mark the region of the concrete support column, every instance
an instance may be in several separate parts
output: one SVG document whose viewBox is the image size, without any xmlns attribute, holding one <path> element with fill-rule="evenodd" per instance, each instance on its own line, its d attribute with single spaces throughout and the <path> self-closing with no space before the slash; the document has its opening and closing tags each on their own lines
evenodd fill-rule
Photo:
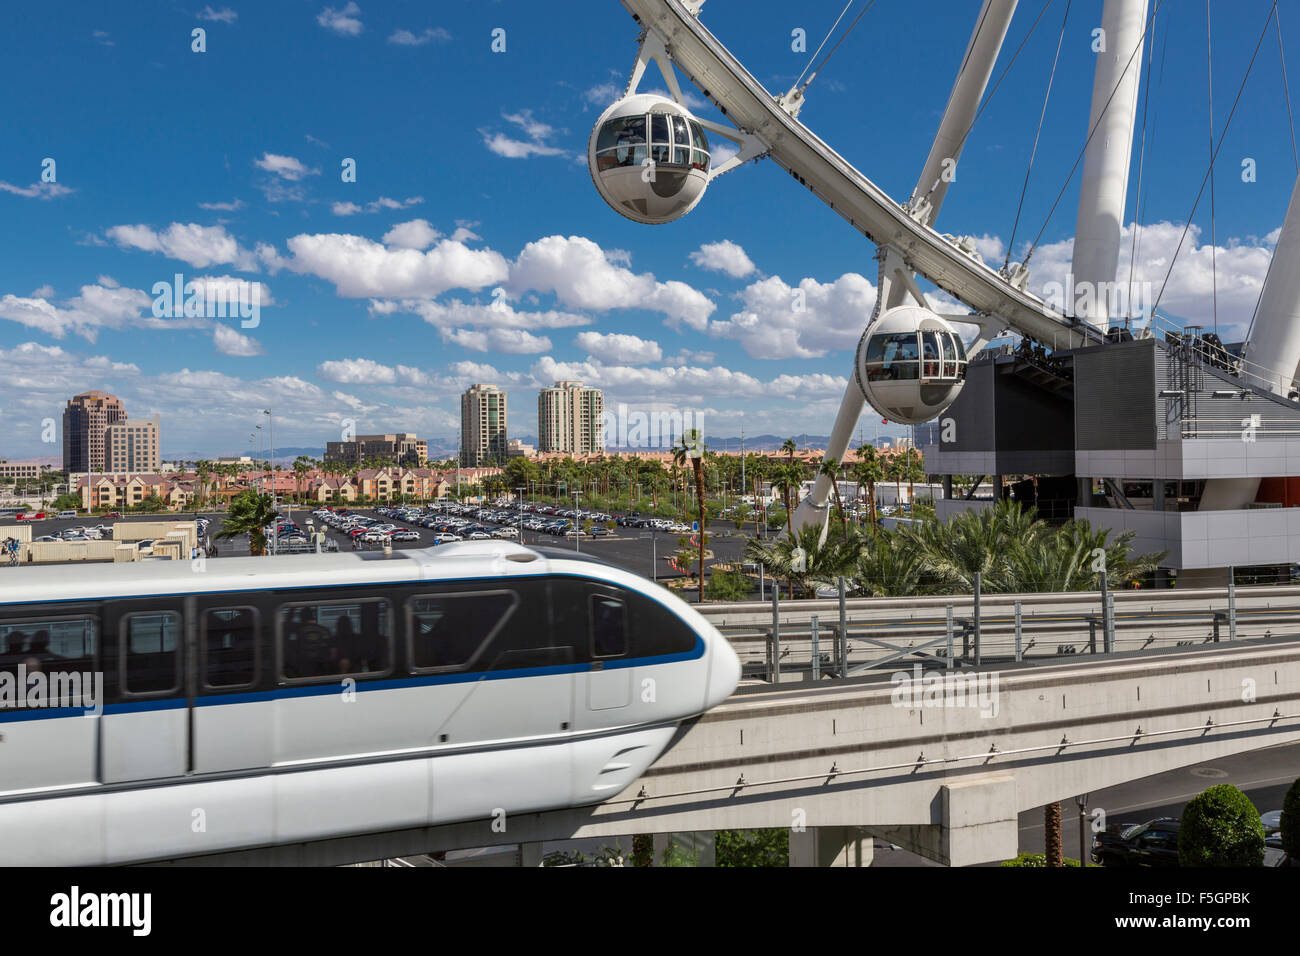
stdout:
<svg viewBox="0 0 1300 956">
<path fill-rule="evenodd" d="M 520 844 L 518 850 L 519 867 L 538 867 L 542 866 L 543 844 L 538 842 Z"/>
<path fill-rule="evenodd" d="M 951 475 L 944 475 L 942 481 L 944 496 L 945 500 L 951 500 L 953 497 L 953 479 Z"/>
<path fill-rule="evenodd" d="M 871 866 L 874 852 L 874 840 L 863 827 L 806 827 L 802 831 L 790 830 L 789 865 L 793 867 L 829 867 L 833 866 L 856 867 Z"/>
<path fill-rule="evenodd" d="M 996 502 L 1005 499 L 1004 479 L 1004 475 L 995 475 L 993 478 L 993 500 Z"/>
<path fill-rule="evenodd" d="M 1013 859 L 1018 853 L 1018 822 L 1015 778 L 1009 772 L 954 777 L 940 789 L 940 819 L 939 824 L 871 827 L 871 831 L 882 839 L 925 858 L 948 866 L 963 866 Z"/>
</svg>

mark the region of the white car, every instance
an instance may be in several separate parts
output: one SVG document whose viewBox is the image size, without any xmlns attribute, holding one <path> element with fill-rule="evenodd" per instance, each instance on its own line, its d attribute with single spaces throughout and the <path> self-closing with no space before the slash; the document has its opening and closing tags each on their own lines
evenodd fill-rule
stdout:
<svg viewBox="0 0 1300 956">
<path fill-rule="evenodd" d="M 491 537 L 501 539 L 512 539 L 518 537 L 518 530 L 513 527 L 504 527 L 496 529 L 492 532 Z"/>
<path fill-rule="evenodd" d="M 441 544 L 455 542 L 463 540 L 459 535 L 448 533 L 442 533 L 435 536 L 434 540 L 435 544 Z"/>
<path fill-rule="evenodd" d="M 468 536 L 468 540 L 490 540 L 492 536 L 490 534 L 483 532 L 477 531 L 469 534 Z"/>
</svg>

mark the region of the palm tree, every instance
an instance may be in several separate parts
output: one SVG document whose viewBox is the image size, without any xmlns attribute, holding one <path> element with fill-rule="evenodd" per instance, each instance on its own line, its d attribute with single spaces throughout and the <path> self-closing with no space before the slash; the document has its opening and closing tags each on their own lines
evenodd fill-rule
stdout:
<svg viewBox="0 0 1300 956">
<path fill-rule="evenodd" d="M 1045 811 L 1045 867 L 1059 867 L 1063 866 L 1062 855 L 1062 837 L 1061 833 L 1062 819 L 1062 813 L 1060 801 L 1046 804 Z"/>
<path fill-rule="evenodd" d="M 877 532 L 877 519 L 875 487 L 877 482 L 885 480 L 885 472 L 881 459 L 874 445 L 863 443 L 858 450 L 858 457 L 853 467 L 854 477 L 859 486 L 865 485 L 867 490 L 869 514 L 873 535 Z"/>
<path fill-rule="evenodd" d="M 800 591 L 814 590 L 819 585 L 834 584 L 838 578 L 851 573 L 862 547 L 861 535 L 854 530 L 845 535 L 831 534 L 822 542 L 821 529 L 814 525 L 803 526 L 792 535 L 769 543 L 751 539 L 746 543 L 744 551 L 746 559 L 761 563 L 768 573 L 778 578 L 785 577 L 790 581 L 792 598 L 796 583 Z M 801 548 L 805 556 L 803 570 L 794 569 L 794 551 Z"/>
<path fill-rule="evenodd" d="M 264 528 L 275 519 L 275 514 L 272 496 L 265 494 L 260 494 L 250 489 L 233 498 L 222 524 L 222 529 L 213 536 L 219 538 L 232 538 L 248 533 L 250 540 L 250 553 L 254 556 L 262 556 L 265 552 L 266 540 Z"/>
<path fill-rule="evenodd" d="M 847 517 L 844 510 L 838 486 L 838 473 L 840 469 L 840 462 L 833 458 L 824 458 L 819 467 L 819 474 L 827 476 L 831 479 L 836 506 L 840 514 L 842 525 L 847 535 Z"/>
<path fill-rule="evenodd" d="M 311 460 L 308 456 L 299 455 L 295 460 L 292 467 L 295 474 L 296 494 L 297 499 L 301 504 L 302 498 L 302 482 L 311 465 Z"/>
<path fill-rule="evenodd" d="M 706 517 L 705 506 L 705 495 L 702 464 L 704 445 L 702 436 L 698 430 L 687 430 L 679 437 L 679 444 L 673 449 L 673 458 L 675 465 L 681 467 L 688 459 L 694 472 L 699 508 L 699 528 L 698 601 L 703 604 L 704 590 L 704 577 L 703 573 Z"/>
<path fill-rule="evenodd" d="M 924 555 L 917 549 L 901 541 L 898 534 L 885 530 L 865 540 L 864 545 L 859 551 L 850 576 L 855 583 L 854 591 L 856 595 L 871 597 L 906 596 L 923 593 L 926 567 Z"/>
</svg>

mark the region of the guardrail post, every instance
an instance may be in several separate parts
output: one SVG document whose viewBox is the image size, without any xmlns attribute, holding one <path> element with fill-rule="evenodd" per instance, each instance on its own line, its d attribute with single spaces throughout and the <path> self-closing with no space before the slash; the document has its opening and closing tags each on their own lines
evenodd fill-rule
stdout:
<svg viewBox="0 0 1300 956">
<path fill-rule="evenodd" d="M 1108 653 L 1112 652 L 1109 606 L 1108 575 L 1104 569 L 1099 572 L 1101 605 L 1102 605 L 1103 644 L 1104 652 Z M 1095 642 L 1092 650 L 1095 654 Z"/>
<path fill-rule="evenodd" d="M 1223 615 L 1219 612 L 1212 612 L 1212 617 L 1213 621 L 1212 626 L 1212 637 L 1214 643 L 1220 643 L 1220 622 Z"/>
<path fill-rule="evenodd" d="M 1020 663 L 1023 659 L 1022 642 L 1022 606 L 1021 601 L 1017 600 L 1014 605 L 1015 627 L 1015 660 Z"/>
<path fill-rule="evenodd" d="M 847 585 L 845 577 L 841 576 L 838 578 L 839 596 L 839 628 L 838 638 L 839 648 L 837 657 L 838 661 L 837 671 L 841 678 L 847 675 L 847 621 L 846 598 Z"/>
<path fill-rule="evenodd" d="M 772 683 L 779 683 L 780 677 L 780 647 L 779 586 L 772 589 L 772 631 L 770 644 L 771 662 L 770 672 Z"/>
<path fill-rule="evenodd" d="M 819 621 L 817 615 L 812 615 L 810 620 L 811 642 L 811 650 L 812 680 L 815 682 L 820 680 L 820 660 L 819 637 Z"/>
<path fill-rule="evenodd" d="M 1105 638 L 1106 646 L 1106 653 L 1110 654 L 1115 652 L 1114 612 L 1114 593 L 1109 593 L 1106 598 Z"/>
<path fill-rule="evenodd" d="M 1235 580 L 1234 568 L 1230 566 L 1228 569 L 1228 611 L 1229 641 L 1235 641 L 1236 637 L 1236 628 L 1237 624 L 1236 611 Z"/>
<path fill-rule="evenodd" d="M 946 639 L 947 669 L 953 669 L 954 665 L 954 641 L 953 618 L 953 606 L 950 604 L 946 606 Z"/>
<path fill-rule="evenodd" d="M 980 572 L 976 572 L 974 578 L 974 611 L 973 615 L 974 649 L 975 667 L 979 669 L 981 662 L 981 638 L 980 605 L 982 576 Z"/>
<path fill-rule="evenodd" d="M 1092 616 L 1088 616 L 1089 636 L 1089 647 L 1090 653 L 1095 655 L 1097 653 L 1096 630 L 1096 618 Z"/>
</svg>

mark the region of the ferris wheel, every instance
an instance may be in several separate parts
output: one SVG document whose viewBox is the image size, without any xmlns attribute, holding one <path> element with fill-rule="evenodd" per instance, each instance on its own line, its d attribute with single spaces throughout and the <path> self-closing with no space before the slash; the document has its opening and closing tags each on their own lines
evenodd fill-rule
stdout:
<svg viewBox="0 0 1300 956">
<path fill-rule="evenodd" d="M 704 0 L 620 0 L 640 26 L 639 52 L 624 95 L 601 115 L 588 140 L 588 165 L 597 191 L 614 210 L 636 222 L 658 225 L 680 219 L 699 204 L 712 181 L 753 159 L 770 158 L 877 245 L 878 276 L 876 308 L 867 321 L 826 451 L 827 458 L 841 459 L 867 402 L 886 420 L 914 425 L 937 418 L 958 396 L 966 379 L 967 357 L 1007 330 L 1063 350 L 1106 342 L 1109 322 L 1103 302 L 1067 316 L 1028 291 L 1028 262 L 989 266 L 975 252 L 974 239 L 941 234 L 934 226 L 1016 10 L 1018 0 L 983 0 L 941 121 L 912 195 L 897 202 L 799 121 L 805 93 L 820 65 L 783 95 L 771 95 L 699 20 Z M 1083 151 L 1073 273 L 1075 282 L 1113 283 L 1116 273 L 1147 32 L 1151 29 L 1150 0 L 1105 0 L 1101 28 L 1109 43 L 1097 57 L 1087 138 Z M 823 474 L 794 516 L 797 525 L 825 522 L 832 478 Z M 694 117 L 681 92 L 677 71 L 683 73 L 733 126 Z M 936 313 L 917 283 L 921 276 L 969 308 L 968 314 Z M 1281 367 L 1291 369 L 1300 357 L 1300 332 L 1282 332 Z M 652 61 L 664 77 L 670 96 L 639 92 Z M 709 135 L 731 140 L 738 152 L 714 166 Z M 968 346 L 956 333 L 953 322 L 976 326 L 979 332 Z"/>
</svg>

